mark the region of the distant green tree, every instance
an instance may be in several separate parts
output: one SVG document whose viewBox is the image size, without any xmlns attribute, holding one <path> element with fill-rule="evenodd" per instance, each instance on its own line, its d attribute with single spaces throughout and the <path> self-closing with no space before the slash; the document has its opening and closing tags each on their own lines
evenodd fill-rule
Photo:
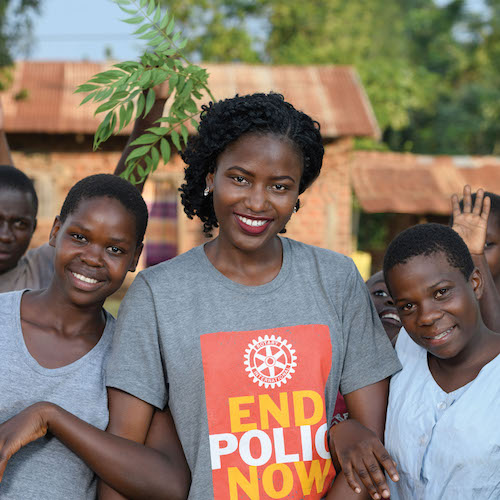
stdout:
<svg viewBox="0 0 500 500">
<path fill-rule="evenodd" d="M 0 68 L 11 65 L 14 57 L 20 49 L 24 49 L 28 46 L 27 41 L 31 32 L 33 15 L 39 13 L 41 0 L 0 0 Z"/>
</svg>

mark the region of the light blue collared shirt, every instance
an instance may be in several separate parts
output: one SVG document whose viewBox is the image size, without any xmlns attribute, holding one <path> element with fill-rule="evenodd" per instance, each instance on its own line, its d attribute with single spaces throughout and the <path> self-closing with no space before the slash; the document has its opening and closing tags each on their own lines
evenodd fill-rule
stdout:
<svg viewBox="0 0 500 500">
<path fill-rule="evenodd" d="M 401 329 L 395 349 L 404 368 L 391 379 L 385 435 L 385 445 L 397 464 L 400 480 L 396 484 L 389 481 L 391 492 L 391 500 L 473 500 L 500 499 L 500 355 L 484 366 L 476 378 L 468 384 L 450 393 L 446 393 L 435 381 L 428 367 L 427 351 L 412 341 L 405 330 Z"/>
</svg>

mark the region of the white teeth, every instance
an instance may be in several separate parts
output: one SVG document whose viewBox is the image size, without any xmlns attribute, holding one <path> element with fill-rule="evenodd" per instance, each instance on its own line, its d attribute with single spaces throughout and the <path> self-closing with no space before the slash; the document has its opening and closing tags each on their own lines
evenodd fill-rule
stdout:
<svg viewBox="0 0 500 500">
<path fill-rule="evenodd" d="M 382 316 L 382 319 L 392 319 L 398 322 L 400 322 L 400 319 L 398 315 L 393 313 L 387 313 Z"/>
<path fill-rule="evenodd" d="M 259 220 L 249 219 L 245 217 L 241 216 L 237 216 L 244 224 L 255 227 L 260 227 L 264 225 L 269 221 L 267 220 Z"/>
<path fill-rule="evenodd" d="M 94 284 L 98 282 L 98 280 L 90 278 L 80 274 L 73 272 L 72 271 L 73 276 L 74 276 L 79 280 L 87 283 Z"/>
<path fill-rule="evenodd" d="M 451 328 L 450 328 L 440 334 L 439 334 L 434 337 L 429 337 L 434 340 L 438 340 L 443 338 L 451 332 L 453 327 Z"/>
</svg>

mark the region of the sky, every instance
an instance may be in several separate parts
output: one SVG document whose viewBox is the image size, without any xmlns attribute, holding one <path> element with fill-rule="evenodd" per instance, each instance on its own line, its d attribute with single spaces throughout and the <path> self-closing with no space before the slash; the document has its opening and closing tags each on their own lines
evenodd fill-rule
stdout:
<svg viewBox="0 0 500 500">
<path fill-rule="evenodd" d="M 110 0 L 43 0 L 42 4 L 41 15 L 34 18 L 34 42 L 29 54 L 16 55 L 33 60 L 77 60 L 101 61 L 106 59 L 106 46 L 111 49 L 112 58 L 118 60 L 133 60 L 138 58 L 143 51 L 144 45 L 132 35 L 134 27 L 119 20 L 127 16 Z M 483 0 L 468 0 L 469 6 L 480 10 L 484 9 Z M 450 0 L 434 0 L 439 4 L 445 4 Z"/>
<path fill-rule="evenodd" d="M 38 60 L 83 60 L 98 61 L 105 60 L 105 47 L 111 47 L 113 59 L 124 60 L 136 59 L 142 52 L 143 46 L 132 34 L 134 27 L 119 20 L 128 17 L 110 0 L 44 0 L 42 4 L 41 15 L 34 18 L 34 43 L 28 58 Z"/>
</svg>

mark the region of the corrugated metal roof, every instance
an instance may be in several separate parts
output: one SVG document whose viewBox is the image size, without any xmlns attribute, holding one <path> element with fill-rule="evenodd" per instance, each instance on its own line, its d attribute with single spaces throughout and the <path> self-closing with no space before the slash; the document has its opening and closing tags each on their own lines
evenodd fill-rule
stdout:
<svg viewBox="0 0 500 500">
<path fill-rule="evenodd" d="M 419 155 L 395 153 L 367 152 L 355 152 L 351 170 L 352 186 L 364 211 L 374 213 L 389 212 L 394 213 L 431 214 L 449 214 L 451 210 L 450 197 L 454 192 L 461 195 L 464 184 L 470 184 L 473 191 L 481 187 L 490 192 L 500 193 L 500 158 L 484 156 L 462 157 Z"/>
<path fill-rule="evenodd" d="M 205 64 L 210 75 L 209 85 L 215 98 L 219 99 L 252 93 L 274 91 L 282 93 L 295 107 L 307 113 L 321 124 L 322 135 L 326 138 L 349 136 L 359 136 L 380 137 L 380 132 L 371 107 L 355 70 L 351 67 L 329 66 L 277 66 L 234 64 Z M 83 94 L 72 94 L 75 88 L 89 79 L 96 73 L 107 69 L 110 65 L 84 62 L 18 62 L 15 67 L 13 84 L 9 90 L 1 94 L 5 120 L 6 132 L 75 133 L 93 134 L 100 121 L 92 115 L 97 106 L 90 104 L 79 107 Z M 27 99 L 16 100 L 15 96 L 25 88 L 27 92 Z M 130 126 L 122 132 L 130 134 Z"/>
</svg>

